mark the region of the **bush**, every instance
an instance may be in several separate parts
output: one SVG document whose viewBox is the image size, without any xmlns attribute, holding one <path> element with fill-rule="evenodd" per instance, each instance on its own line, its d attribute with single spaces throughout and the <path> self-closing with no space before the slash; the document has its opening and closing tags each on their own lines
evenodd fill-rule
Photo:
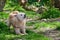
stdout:
<svg viewBox="0 0 60 40">
<path fill-rule="evenodd" d="M 2 32 L 6 33 L 7 30 L 8 32 L 8 27 L 7 26 L 4 22 L 0 22 L 0 33 L 4 33 Z"/>
<path fill-rule="evenodd" d="M 19 5 L 18 0 L 7 0 L 6 4 L 4 8 L 4 10 L 14 11 L 15 10 L 22 11 L 26 11 L 22 8 L 23 7 Z"/>
<path fill-rule="evenodd" d="M 7 19 L 9 15 L 7 14 L 9 13 L 1 12 L 0 13 L 0 19 L 6 19 Z M 1 21 L 2 20 L 0 20 L 0 21 Z"/>
<path fill-rule="evenodd" d="M 55 18 L 60 17 L 60 11 L 59 10 L 55 8 L 53 8 L 49 9 L 46 13 L 45 11 L 42 15 L 42 18 Z"/>
</svg>

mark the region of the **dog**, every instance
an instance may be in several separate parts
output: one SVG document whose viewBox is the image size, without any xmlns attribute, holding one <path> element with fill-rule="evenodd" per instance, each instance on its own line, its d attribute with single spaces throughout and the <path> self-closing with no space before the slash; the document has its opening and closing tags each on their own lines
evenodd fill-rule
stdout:
<svg viewBox="0 0 60 40">
<path fill-rule="evenodd" d="M 9 27 L 12 25 L 14 29 L 16 34 L 21 34 L 22 35 L 26 34 L 26 14 L 22 12 L 16 11 L 14 11 L 10 13 L 9 16 L 8 23 Z"/>
</svg>

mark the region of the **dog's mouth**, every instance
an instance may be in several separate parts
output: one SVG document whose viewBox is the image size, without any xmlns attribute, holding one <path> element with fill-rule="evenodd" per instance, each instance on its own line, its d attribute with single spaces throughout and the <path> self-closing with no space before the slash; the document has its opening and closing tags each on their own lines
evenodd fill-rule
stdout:
<svg viewBox="0 0 60 40">
<path fill-rule="evenodd" d="M 22 14 L 19 15 L 18 13 L 17 15 L 13 15 L 17 18 L 17 20 L 21 21 L 25 19 L 26 18 L 26 14 L 22 15 Z"/>
</svg>

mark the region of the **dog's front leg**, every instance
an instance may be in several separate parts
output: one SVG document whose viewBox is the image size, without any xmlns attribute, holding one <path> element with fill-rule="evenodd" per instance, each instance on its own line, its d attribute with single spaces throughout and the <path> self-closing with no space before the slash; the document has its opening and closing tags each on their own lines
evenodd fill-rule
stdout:
<svg viewBox="0 0 60 40">
<path fill-rule="evenodd" d="M 21 34 L 20 29 L 21 28 L 14 28 L 16 34 Z"/>
<path fill-rule="evenodd" d="M 22 34 L 26 34 L 26 30 L 25 27 L 23 27 L 21 28 Z"/>
</svg>

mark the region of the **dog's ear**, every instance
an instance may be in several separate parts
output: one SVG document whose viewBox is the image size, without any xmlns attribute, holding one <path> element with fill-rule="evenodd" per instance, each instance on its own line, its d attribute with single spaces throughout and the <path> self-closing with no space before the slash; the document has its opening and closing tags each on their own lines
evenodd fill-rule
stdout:
<svg viewBox="0 0 60 40">
<path fill-rule="evenodd" d="M 18 16 L 16 15 L 20 12 L 16 11 L 14 11 L 10 13 L 10 18 L 15 17 L 13 16 Z"/>
<path fill-rule="evenodd" d="M 14 11 L 13 14 L 18 14 L 18 11 Z"/>
<path fill-rule="evenodd" d="M 10 19 L 17 16 L 18 15 L 10 15 L 9 17 Z"/>
</svg>

